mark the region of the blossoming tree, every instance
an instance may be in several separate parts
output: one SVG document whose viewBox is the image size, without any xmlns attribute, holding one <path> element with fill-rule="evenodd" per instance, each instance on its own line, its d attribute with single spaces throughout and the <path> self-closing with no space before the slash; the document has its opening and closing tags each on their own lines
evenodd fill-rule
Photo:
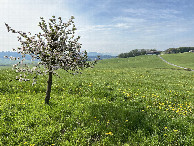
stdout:
<svg viewBox="0 0 194 146">
<path fill-rule="evenodd" d="M 17 47 L 17 52 L 21 54 L 23 58 L 9 57 L 12 60 L 20 60 L 18 63 L 13 65 L 13 68 L 16 69 L 16 72 L 22 72 L 19 77 L 15 77 L 20 81 L 27 81 L 31 80 L 26 77 L 30 73 L 35 73 L 35 77 L 33 79 L 33 85 L 36 81 L 36 77 L 41 74 L 45 74 L 48 75 L 47 88 L 45 100 L 45 104 L 49 104 L 51 90 L 52 82 L 52 76 L 58 74 L 54 71 L 60 68 L 64 70 L 73 74 L 78 73 L 84 68 L 93 67 L 96 63 L 96 61 L 92 62 L 87 62 L 87 52 L 80 52 L 81 44 L 77 42 L 80 38 L 79 35 L 76 39 L 74 35 L 76 28 L 74 22 L 74 18 L 72 15 L 67 23 L 63 23 L 61 17 L 57 19 L 53 15 L 47 24 L 42 16 L 39 25 L 42 31 L 37 34 L 33 35 L 29 32 L 28 34 L 24 32 L 12 29 L 9 25 L 5 23 L 7 29 L 13 33 L 19 33 L 18 40 L 21 44 L 21 47 Z M 33 60 L 37 59 L 38 63 L 35 67 L 31 68 L 26 64 L 24 62 L 26 55 L 30 55 Z M 40 66 L 44 66 L 43 70 Z M 4 56 L 7 58 L 9 56 Z M 14 48 L 13 51 L 16 51 Z"/>
</svg>

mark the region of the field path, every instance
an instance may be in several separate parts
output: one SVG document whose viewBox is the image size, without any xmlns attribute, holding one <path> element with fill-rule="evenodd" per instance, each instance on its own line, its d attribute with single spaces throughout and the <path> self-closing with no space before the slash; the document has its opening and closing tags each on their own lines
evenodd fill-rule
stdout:
<svg viewBox="0 0 194 146">
<path fill-rule="evenodd" d="M 158 55 L 159 57 L 160 58 L 165 62 L 170 65 L 181 68 L 185 69 L 185 70 L 189 68 L 182 67 L 171 63 L 162 58 L 161 55 Z M 191 69 L 191 71 L 194 71 L 194 70 Z"/>
</svg>

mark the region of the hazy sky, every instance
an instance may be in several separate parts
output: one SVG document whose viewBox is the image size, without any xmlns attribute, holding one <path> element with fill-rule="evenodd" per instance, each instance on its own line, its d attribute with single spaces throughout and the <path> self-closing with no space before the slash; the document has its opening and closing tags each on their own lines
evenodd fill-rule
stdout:
<svg viewBox="0 0 194 146">
<path fill-rule="evenodd" d="M 72 15 L 75 17 L 75 24 L 78 30 L 76 34 L 82 36 L 79 42 L 83 44 L 81 48 L 90 52 L 98 52 L 103 53 L 108 52 L 114 54 L 125 52 L 128 52 L 133 49 L 150 49 L 155 48 L 159 50 L 164 50 L 171 47 L 194 46 L 194 0 L 0 0 L 0 51 L 10 51 L 14 48 L 16 48 L 20 45 L 17 41 L 17 35 L 8 32 L 4 24 L 6 22 L 14 29 L 28 32 L 37 33 L 41 30 L 38 26 L 39 18 L 43 17 L 47 20 L 54 15 L 57 17 L 61 16 L 65 23 Z"/>
</svg>

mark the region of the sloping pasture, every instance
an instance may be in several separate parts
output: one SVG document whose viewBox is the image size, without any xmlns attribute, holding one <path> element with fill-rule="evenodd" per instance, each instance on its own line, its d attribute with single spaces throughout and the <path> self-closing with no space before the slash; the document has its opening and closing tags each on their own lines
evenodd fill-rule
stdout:
<svg viewBox="0 0 194 146">
<path fill-rule="evenodd" d="M 169 65 L 164 62 L 157 56 L 138 56 L 138 57 L 123 59 L 109 59 L 100 61 L 95 68 L 84 70 L 81 74 L 73 76 L 61 70 L 58 71 L 60 78 L 54 76 L 52 88 L 50 105 L 45 105 L 44 101 L 47 77 L 41 76 L 39 77 L 36 85 L 31 86 L 31 82 L 19 82 L 15 80 L 16 73 L 8 68 L 1 69 L 0 78 L 0 145 L 96 145 L 188 145 L 192 145 L 193 141 L 192 137 L 194 119 L 193 118 L 194 77 L 194 72 L 186 71 Z"/>
</svg>

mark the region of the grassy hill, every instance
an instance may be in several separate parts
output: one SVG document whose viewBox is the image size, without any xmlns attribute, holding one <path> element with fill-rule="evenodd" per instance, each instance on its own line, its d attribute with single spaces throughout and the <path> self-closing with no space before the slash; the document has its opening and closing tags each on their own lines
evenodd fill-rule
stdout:
<svg viewBox="0 0 194 146">
<path fill-rule="evenodd" d="M 192 135 L 194 118 L 193 119 L 194 83 L 194 73 L 173 67 L 165 63 L 158 56 L 140 56 L 138 57 L 123 59 L 111 59 L 99 61 L 95 68 L 84 70 L 82 74 L 74 76 L 70 75 L 64 71 L 60 70 L 58 72 L 61 78 L 54 77 L 53 81 L 50 106 L 44 104 L 44 100 L 46 88 L 47 77 L 39 76 L 36 86 L 31 86 L 31 82 L 19 82 L 14 80 L 16 73 L 10 69 L 1 69 L 0 80 L 0 145 L 96 145 L 164 145 L 192 145 L 193 139 Z"/>
<path fill-rule="evenodd" d="M 161 56 L 167 61 L 174 64 L 184 67 L 194 69 L 194 53 L 182 53 L 178 54 L 166 54 Z"/>
<path fill-rule="evenodd" d="M 105 68 L 119 69 L 123 69 L 128 68 L 126 69 L 133 68 L 138 68 L 151 69 L 163 69 L 167 68 L 170 69 L 175 68 L 170 65 L 167 64 L 161 60 L 158 56 L 154 55 L 152 56 L 148 55 L 144 55 L 142 56 L 132 57 L 125 59 L 127 58 L 122 58 L 110 59 L 104 60 L 101 62 L 100 63 L 100 68 L 104 67 Z"/>
</svg>

